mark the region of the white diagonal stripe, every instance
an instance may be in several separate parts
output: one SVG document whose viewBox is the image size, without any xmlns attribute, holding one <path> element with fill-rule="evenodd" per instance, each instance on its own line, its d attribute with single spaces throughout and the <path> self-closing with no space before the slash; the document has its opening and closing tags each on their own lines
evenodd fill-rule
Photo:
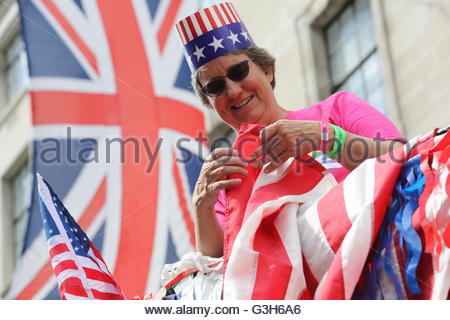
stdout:
<svg viewBox="0 0 450 320">
<path fill-rule="evenodd" d="M 229 6 L 233 12 L 236 17 L 236 18 L 238 22 L 240 21 L 239 16 L 236 11 L 233 5 L 231 4 L 233 3 L 229 3 Z"/>
<path fill-rule="evenodd" d="M 185 28 L 186 32 L 188 36 L 187 42 L 188 42 L 192 41 L 194 37 L 193 36 L 190 30 L 190 29 L 189 25 L 188 25 L 186 20 L 184 20 L 180 23 L 183 23 L 183 25 Z"/>
<path fill-rule="evenodd" d="M 278 215 L 274 222 L 274 224 L 282 240 L 284 248 L 289 257 L 292 267 L 292 271 L 284 299 L 290 300 L 297 299 L 299 295 L 306 287 L 306 281 L 304 276 L 302 258 L 302 253 L 301 244 L 296 222 L 297 218 L 298 204 L 294 203 L 289 203 L 283 207 L 282 211 Z"/>
<path fill-rule="evenodd" d="M 215 10 L 211 8 L 209 9 L 211 10 L 209 10 L 213 18 L 213 19 L 218 27 L 224 26 L 223 25 L 223 24 L 219 18 Z"/>
<path fill-rule="evenodd" d="M 367 161 L 359 167 L 357 172 L 352 172 L 347 178 L 351 178 L 350 181 L 345 180 L 344 185 L 344 196 L 347 212 L 352 224 L 343 241 L 340 249 L 345 295 L 345 299 L 350 299 L 352 295 L 357 282 L 362 271 L 370 249 L 374 225 L 374 209 L 375 169 L 375 158 Z M 355 201 L 359 206 L 354 205 Z M 360 183 L 364 180 L 364 184 Z"/>
<path fill-rule="evenodd" d="M 226 23 L 226 24 L 230 24 L 233 22 L 229 20 L 225 14 L 225 13 L 220 5 L 217 5 L 217 7 L 219 11 L 220 12 L 222 17 Z"/>
<path fill-rule="evenodd" d="M 192 25 L 193 25 L 195 30 L 198 37 L 203 34 L 196 16 L 194 15 L 191 16 Z"/>
<path fill-rule="evenodd" d="M 213 29 L 213 28 L 204 10 L 201 10 L 200 13 L 201 16 L 206 28 L 207 28 L 207 31 L 209 31 Z"/>
</svg>

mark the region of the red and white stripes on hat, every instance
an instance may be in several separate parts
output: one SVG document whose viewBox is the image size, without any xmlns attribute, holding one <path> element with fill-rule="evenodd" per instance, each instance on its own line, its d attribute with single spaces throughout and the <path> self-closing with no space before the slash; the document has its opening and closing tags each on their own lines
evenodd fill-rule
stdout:
<svg viewBox="0 0 450 320">
<path fill-rule="evenodd" d="M 241 21 L 233 6 L 229 1 L 224 3 L 221 3 L 208 8 L 203 9 L 187 17 L 176 24 L 176 27 L 183 45 L 185 45 L 194 39 L 211 30 L 234 23 L 240 22 Z"/>
</svg>

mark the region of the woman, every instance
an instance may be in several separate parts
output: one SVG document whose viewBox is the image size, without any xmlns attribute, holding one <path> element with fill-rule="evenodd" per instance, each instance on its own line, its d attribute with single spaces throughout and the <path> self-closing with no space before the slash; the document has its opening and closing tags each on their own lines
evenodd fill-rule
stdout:
<svg viewBox="0 0 450 320">
<path fill-rule="evenodd" d="M 392 123 L 380 113 L 359 98 L 348 92 L 340 92 L 308 108 L 290 112 L 278 104 L 273 89 L 275 85 L 275 69 L 274 58 L 265 50 L 255 46 L 230 3 L 226 3 L 205 9 L 181 21 L 177 27 L 185 47 L 192 74 L 192 82 L 196 92 L 203 104 L 214 109 L 221 119 L 237 131 L 245 124 L 258 124 L 265 127 L 261 132 L 260 145 L 248 160 L 240 158 L 237 150 L 232 150 L 225 148 L 216 149 L 204 163 L 193 196 L 193 205 L 195 216 L 197 250 L 206 256 L 219 257 L 223 255 L 224 193 L 226 189 L 236 187 L 241 183 L 242 179 L 228 179 L 230 175 L 240 174 L 244 180 L 249 162 L 257 169 L 264 167 L 265 172 L 273 171 L 289 158 L 321 149 L 332 158 L 336 158 L 342 168 L 334 170 L 333 174 L 339 182 L 364 160 L 381 155 L 402 144 L 402 137 Z"/>
</svg>

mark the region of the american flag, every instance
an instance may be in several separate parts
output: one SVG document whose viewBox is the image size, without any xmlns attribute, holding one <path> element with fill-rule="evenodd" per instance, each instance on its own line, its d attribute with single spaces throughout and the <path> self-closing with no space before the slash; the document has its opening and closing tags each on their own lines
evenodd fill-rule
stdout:
<svg viewBox="0 0 450 320">
<path fill-rule="evenodd" d="M 366 278 L 360 292 L 364 294 L 369 293 L 369 297 L 389 299 L 450 299 L 450 180 L 449 176 L 450 166 L 450 132 L 436 136 L 434 131 L 430 133 L 418 139 L 419 142 L 409 155 L 409 166 L 404 166 L 402 171 L 403 175 L 397 182 L 396 191 L 392 196 L 391 204 L 385 218 L 386 228 L 382 229 L 375 246 L 376 255 L 372 254 L 368 262 L 372 265 L 371 272 Z M 373 292 L 369 292 L 371 281 L 376 282 L 377 286 Z M 420 191 L 420 197 L 415 196 Z"/>
<path fill-rule="evenodd" d="M 365 267 L 368 254 L 382 254 L 372 250 L 390 201 L 391 194 L 403 164 L 408 158 L 416 155 L 421 146 L 434 139 L 428 135 L 423 139 L 416 139 L 409 144 L 419 146 L 408 153 L 406 148 L 395 149 L 395 153 L 377 159 L 368 159 L 352 172 L 339 185 L 317 162 L 296 162 L 292 158 L 275 171 L 269 174 L 248 167 L 249 175 L 238 188 L 227 190 L 228 211 L 227 220 L 233 228 L 225 229 L 225 254 L 224 299 L 351 299 Z M 429 152 L 422 159 L 422 167 L 433 163 L 428 171 L 427 186 L 414 222 L 418 226 L 425 225 L 422 231 L 429 243 L 427 252 L 433 253 L 437 262 L 430 266 L 430 260 L 424 259 L 418 276 L 427 280 L 427 293 L 422 298 L 446 298 L 449 291 L 450 282 L 449 267 L 450 211 L 448 206 L 449 178 L 448 180 L 450 133 L 442 140 L 440 155 L 432 157 L 433 143 L 422 150 Z M 239 135 L 236 141 L 237 146 L 244 139 L 258 139 L 257 129 L 251 128 Z M 395 291 L 385 278 L 384 294 Z M 257 145 L 246 144 L 249 148 L 243 152 L 249 155 Z M 404 276 L 405 270 L 400 268 L 397 261 L 392 261 Z"/>
<path fill-rule="evenodd" d="M 204 129 L 204 109 L 200 107 L 190 84 L 190 70 L 185 60 L 174 23 L 198 9 L 198 2 L 189 0 L 132 0 L 128 1 L 90 0 L 19 0 L 21 30 L 26 46 L 30 75 L 30 94 L 32 106 L 33 138 L 33 170 L 41 173 L 57 192 L 76 221 L 90 237 L 102 255 L 127 296 L 142 295 L 158 288 L 160 273 L 164 264 L 177 261 L 183 254 L 194 250 L 194 233 L 190 197 L 207 150 L 194 140 Z M 48 256 L 39 210 L 37 190 L 34 190 L 28 226 L 22 256 L 17 265 L 7 299 L 45 299 L 60 298 Z M 149 149 L 154 156 L 160 142 L 159 151 L 150 168 Z M 125 143 L 123 150 L 118 142 L 108 144 L 108 139 L 119 139 Z M 176 159 L 191 160 L 181 162 Z"/>
<path fill-rule="evenodd" d="M 37 177 L 40 207 L 41 215 L 44 227 L 44 231 L 49 249 L 50 258 L 54 273 L 57 279 L 60 292 L 62 299 L 91 299 L 112 300 L 125 299 L 125 298 L 120 288 L 109 271 L 103 259 L 98 251 L 83 231 L 70 214 L 45 180 L 38 173 Z"/>
</svg>

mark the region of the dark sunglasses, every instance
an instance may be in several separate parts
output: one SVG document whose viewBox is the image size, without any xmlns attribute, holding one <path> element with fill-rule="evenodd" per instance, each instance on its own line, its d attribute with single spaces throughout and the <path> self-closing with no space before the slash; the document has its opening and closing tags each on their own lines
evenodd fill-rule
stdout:
<svg viewBox="0 0 450 320">
<path fill-rule="evenodd" d="M 201 88 L 201 92 L 206 95 L 212 97 L 216 97 L 223 93 L 225 89 L 226 85 L 225 78 L 227 78 L 235 82 L 241 81 L 246 78 L 249 73 L 249 63 L 250 59 L 240 62 L 230 67 L 227 71 L 225 77 L 219 77 L 215 78 L 207 83 L 206 85 Z"/>
</svg>

